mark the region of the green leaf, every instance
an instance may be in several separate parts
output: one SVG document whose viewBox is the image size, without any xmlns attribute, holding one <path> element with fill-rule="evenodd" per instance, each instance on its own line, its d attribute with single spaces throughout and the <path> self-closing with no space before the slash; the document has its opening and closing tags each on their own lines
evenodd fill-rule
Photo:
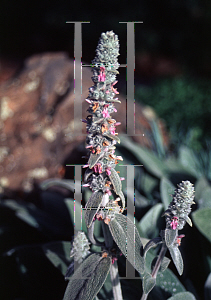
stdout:
<svg viewBox="0 0 211 300">
<path fill-rule="evenodd" d="M 41 189 L 45 190 L 52 186 L 59 186 L 67 189 L 74 192 L 75 186 L 75 184 L 73 180 L 57 179 L 50 179 L 46 180 L 40 183 L 40 185 Z"/>
<path fill-rule="evenodd" d="M 211 300 L 211 272 L 208 276 L 206 281 L 205 284 L 204 288 L 205 300 Z"/>
<path fill-rule="evenodd" d="M 165 229 L 165 240 L 167 247 L 173 246 L 172 245 L 174 242 L 178 234 L 178 230 L 169 229 Z"/>
<path fill-rule="evenodd" d="M 13 200 L 7 200 L 3 202 L 2 201 L 2 205 L 7 207 L 15 211 L 15 215 L 20 219 L 25 222 L 29 225 L 36 228 L 39 228 L 39 224 L 35 217 L 34 217 L 29 213 L 28 209 L 34 210 L 35 212 L 36 208 L 33 204 L 22 205 L 24 204 L 22 203 L 18 203 L 17 201 Z"/>
<path fill-rule="evenodd" d="M 151 276 L 151 274 L 147 273 L 143 278 L 143 292 L 146 294 L 148 294 L 154 287 L 156 283 L 156 279 Z"/>
<path fill-rule="evenodd" d="M 71 243 L 69 242 L 62 242 L 58 241 L 60 242 L 54 242 L 46 244 L 45 243 L 42 247 L 46 256 L 51 262 L 54 266 L 60 270 L 63 275 L 65 275 L 67 270 L 68 266 L 73 259 L 74 258 L 70 258 L 70 253 Z"/>
<path fill-rule="evenodd" d="M 169 258 L 165 257 L 164 257 L 161 263 L 159 270 L 159 272 L 163 272 L 167 269 L 169 264 L 171 261 Z M 152 271 L 154 267 L 158 258 L 158 256 L 156 256 L 153 260 L 151 265 L 151 269 Z"/>
<path fill-rule="evenodd" d="M 201 200 L 200 199 L 204 190 L 208 187 L 209 187 L 209 184 L 206 178 L 202 176 L 203 177 L 201 177 L 196 181 L 195 186 L 195 197 L 197 200 Z"/>
<path fill-rule="evenodd" d="M 161 199 L 164 205 L 164 206 L 165 211 L 168 207 L 168 206 L 172 200 L 172 194 L 174 193 L 175 187 L 167 178 L 163 177 L 161 180 L 160 187 L 161 195 Z"/>
<path fill-rule="evenodd" d="M 201 196 L 198 200 L 197 202 L 198 206 L 200 209 L 205 208 L 211 208 L 211 186 L 207 186 L 209 187 L 205 187 L 201 194 Z"/>
<path fill-rule="evenodd" d="M 176 294 L 173 296 L 167 299 L 170 300 L 196 300 L 195 296 L 191 293 L 189 292 L 183 292 Z"/>
<path fill-rule="evenodd" d="M 200 171 L 199 170 L 199 165 L 200 165 L 198 160 L 194 154 L 192 150 L 185 146 L 181 146 L 179 150 L 179 160 L 183 166 L 184 166 L 186 171 L 197 178 L 198 178 L 202 175 Z"/>
<path fill-rule="evenodd" d="M 170 269 L 167 268 L 164 272 L 158 272 L 156 280 L 156 285 L 154 289 L 150 292 L 156 295 L 157 295 L 156 291 L 156 287 L 160 287 L 163 291 L 168 292 L 172 295 L 179 292 L 184 292 L 185 290 L 184 286 L 183 286 L 179 280 Z M 146 270 L 149 272 L 151 272 L 151 268 L 152 260 L 154 259 L 154 255 L 151 253 L 149 251 L 146 257 Z M 156 297 L 152 299 L 158 299 Z"/>
<path fill-rule="evenodd" d="M 144 234 L 144 237 L 149 238 L 151 238 L 158 235 L 157 223 L 159 218 L 160 218 L 162 210 L 163 210 L 163 204 L 159 203 L 155 205 L 143 216 L 143 217 L 139 223 L 139 226 Z"/>
<path fill-rule="evenodd" d="M 106 280 L 111 264 L 111 259 L 109 256 L 103 257 L 98 254 L 94 253 L 87 258 L 78 268 L 74 273 L 69 282 L 64 296 L 63 300 L 76 300 L 81 299 L 92 300 L 97 294 Z"/>
<path fill-rule="evenodd" d="M 143 250 L 143 257 L 145 258 L 148 251 L 152 248 L 153 248 L 162 243 L 162 239 L 161 237 L 158 237 L 151 239 L 145 246 Z"/>
<path fill-rule="evenodd" d="M 178 246 L 172 246 L 168 248 L 170 252 L 172 259 L 176 267 L 179 274 L 180 275 L 182 275 L 183 271 L 183 260 L 179 249 Z"/>
<path fill-rule="evenodd" d="M 144 271 L 144 260 L 142 256 L 141 258 L 140 251 L 142 244 L 141 239 L 139 235 L 138 231 L 134 224 L 130 219 L 125 216 L 121 214 L 115 214 L 115 218 L 109 222 L 109 228 L 110 230 L 114 240 L 120 249 L 121 251 L 128 260 L 138 272 L 143 273 Z M 134 233 L 135 231 L 135 235 L 134 237 Z"/>
<path fill-rule="evenodd" d="M 88 228 L 89 227 L 90 227 L 93 221 L 95 215 L 99 209 L 102 201 L 103 196 L 103 192 L 101 190 L 93 193 L 86 204 L 85 208 L 86 208 L 84 216 L 85 218 L 85 222 Z"/>
<path fill-rule="evenodd" d="M 200 232 L 211 242 L 211 221 L 210 223 L 211 217 L 211 208 L 201 208 L 203 209 L 196 210 L 196 211 L 192 213 L 192 216 L 194 223 Z"/>
<path fill-rule="evenodd" d="M 128 138 L 124 136 L 121 136 L 121 145 L 125 147 L 136 156 L 136 157 L 140 162 L 150 173 L 159 178 L 163 177 L 167 173 L 167 169 L 164 164 L 154 153 L 147 149 L 145 149 L 134 143 Z"/>
<path fill-rule="evenodd" d="M 109 176 L 110 179 L 114 189 L 115 193 L 120 196 L 120 198 L 122 202 L 123 210 L 125 207 L 125 200 L 124 195 L 122 191 L 122 184 L 119 176 L 115 169 L 111 168 L 111 174 Z"/>
</svg>

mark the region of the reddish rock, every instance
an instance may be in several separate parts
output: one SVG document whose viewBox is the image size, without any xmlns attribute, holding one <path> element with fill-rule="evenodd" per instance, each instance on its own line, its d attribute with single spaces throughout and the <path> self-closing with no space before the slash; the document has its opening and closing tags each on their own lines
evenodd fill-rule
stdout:
<svg viewBox="0 0 211 300">
<path fill-rule="evenodd" d="M 15 77 L 9 79 L 0 86 L 1 115 L 0 124 L 0 186 L 7 187 L 12 190 L 30 190 L 34 179 L 41 180 L 55 177 L 59 178 L 64 177 L 67 172 L 64 166 L 68 162 L 69 164 L 82 163 L 81 157 L 84 147 L 80 152 L 77 148 L 79 144 L 85 140 L 85 125 L 83 125 L 83 135 L 74 135 L 73 131 L 74 125 L 74 61 L 68 58 L 65 53 L 47 53 L 33 56 L 26 60 L 21 72 Z M 151 129 L 149 122 L 149 118 L 156 118 L 151 109 L 151 113 L 147 112 L 146 108 L 136 104 L 136 133 L 141 135 L 133 137 L 138 143 L 149 148 L 153 147 L 150 135 Z M 121 89 L 119 88 L 121 104 L 116 105 L 118 113 L 113 115 L 122 125 L 117 128 L 119 133 L 125 132 L 126 124 L 126 101 L 121 95 Z M 82 94 L 81 99 L 85 99 L 88 95 L 88 89 L 92 84 L 90 68 L 84 66 L 83 71 Z M 157 120 L 161 127 L 166 146 L 168 143 L 168 137 L 162 122 Z M 83 103 L 83 118 L 86 118 L 88 105 L 85 100 Z M 77 124 L 75 124 L 76 128 L 81 123 L 79 119 Z M 80 101 L 75 101 L 75 105 L 80 105 Z"/>
</svg>

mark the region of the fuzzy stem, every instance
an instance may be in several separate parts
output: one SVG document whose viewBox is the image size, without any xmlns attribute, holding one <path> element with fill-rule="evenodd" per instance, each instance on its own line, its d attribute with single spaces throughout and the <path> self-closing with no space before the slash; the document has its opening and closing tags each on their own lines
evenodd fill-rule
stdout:
<svg viewBox="0 0 211 300">
<path fill-rule="evenodd" d="M 110 274 L 113 291 L 114 300 L 123 300 L 122 294 L 120 281 L 119 278 L 118 268 L 117 261 L 114 261 L 113 265 L 112 263 L 110 269 Z M 107 248 L 111 248 L 113 244 L 113 238 L 110 232 L 108 225 L 106 225 L 103 221 L 102 225 L 105 242 L 105 244 Z"/>
<path fill-rule="evenodd" d="M 151 274 L 153 278 L 156 278 L 163 259 L 166 253 L 167 249 L 167 247 L 165 243 L 164 244 L 163 242 L 162 247 L 157 260 L 152 272 L 152 274 Z"/>
<path fill-rule="evenodd" d="M 166 253 L 167 249 L 167 247 L 165 243 L 164 244 L 163 242 L 162 247 L 157 260 L 155 265 L 152 271 L 152 274 L 151 274 L 153 278 L 156 278 L 157 276 L 157 274 L 159 270 L 163 259 Z M 146 300 L 148 296 L 148 294 L 144 294 L 144 292 L 141 298 L 141 300 Z"/>
<path fill-rule="evenodd" d="M 121 288 L 121 286 L 119 278 L 118 269 L 117 261 L 114 261 L 113 265 L 112 263 L 110 269 L 111 284 L 112 282 L 113 292 L 114 300 L 123 300 Z"/>
</svg>

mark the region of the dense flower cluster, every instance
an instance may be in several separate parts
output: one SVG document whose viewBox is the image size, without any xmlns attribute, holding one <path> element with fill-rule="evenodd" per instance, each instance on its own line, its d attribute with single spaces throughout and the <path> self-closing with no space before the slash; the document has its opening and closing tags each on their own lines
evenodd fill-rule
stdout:
<svg viewBox="0 0 211 300">
<path fill-rule="evenodd" d="M 119 161 L 123 160 L 121 156 L 115 156 L 115 144 L 120 141 L 116 132 L 116 126 L 121 124 L 112 118 L 111 114 L 117 111 L 113 103 L 121 103 L 116 96 L 118 93 L 117 89 L 113 87 L 117 83 L 116 78 L 117 70 L 119 66 L 117 58 L 119 54 L 119 45 L 118 36 L 111 31 L 110 32 L 102 33 L 96 51 L 96 56 L 92 62 L 93 66 L 93 73 L 92 80 L 94 84 L 89 90 L 89 94 L 86 100 L 89 104 L 88 112 L 90 113 L 83 122 L 86 123 L 87 134 L 86 143 L 86 148 L 90 150 L 88 163 L 83 167 L 88 167 L 85 173 L 85 178 L 86 184 L 83 186 L 89 186 L 92 192 L 103 191 L 103 195 L 98 208 L 104 207 L 109 203 L 110 206 L 109 196 L 113 195 L 115 201 L 119 196 L 121 200 L 124 209 L 124 197 L 121 188 L 121 181 L 123 178 L 120 179 L 116 171 L 114 170 Z M 103 213 L 98 216 L 105 219 L 106 217 L 104 213 Z M 111 206 L 116 208 L 116 203 Z M 91 209 L 92 204 L 89 208 Z"/>
<path fill-rule="evenodd" d="M 82 263 L 82 262 L 85 258 L 90 252 L 89 250 L 90 248 L 88 240 L 84 232 L 79 231 L 75 237 L 74 238 L 73 245 L 72 243 L 72 248 L 70 253 L 70 257 L 73 257 L 73 255 L 75 259 L 78 263 Z"/>
<path fill-rule="evenodd" d="M 184 226 L 186 222 L 190 225 L 192 225 L 190 218 L 187 216 L 190 214 L 191 210 L 191 205 L 194 204 L 194 189 L 193 184 L 192 184 L 188 181 L 182 181 L 178 186 L 174 193 L 172 202 L 169 204 L 168 208 L 165 212 L 164 214 L 166 217 L 166 225 L 168 229 L 179 230 L 183 229 Z"/>
</svg>

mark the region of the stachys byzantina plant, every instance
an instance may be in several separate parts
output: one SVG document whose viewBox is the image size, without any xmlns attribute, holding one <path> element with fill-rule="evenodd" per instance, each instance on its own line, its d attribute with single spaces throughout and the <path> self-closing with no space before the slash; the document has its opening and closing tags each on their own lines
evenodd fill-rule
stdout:
<svg viewBox="0 0 211 300">
<path fill-rule="evenodd" d="M 140 272 L 144 272 L 144 263 L 140 251 L 142 245 L 139 234 L 133 222 L 128 219 L 122 214 L 125 207 L 125 200 L 122 188 L 121 179 L 115 169 L 118 162 L 122 160 L 122 156 L 115 156 L 116 142 L 120 143 L 116 130 L 116 126 L 120 124 L 111 115 L 117 111 L 114 105 L 116 103 L 121 103 L 117 97 L 118 92 L 115 86 L 119 66 L 117 58 L 119 54 L 119 44 L 118 37 L 112 30 L 102 34 L 96 50 L 96 56 L 92 62 L 93 66 L 93 74 L 92 79 L 94 84 L 89 90 L 89 94 L 86 100 L 89 104 L 88 110 L 89 114 L 85 120 L 87 130 L 86 147 L 89 151 L 89 155 L 84 178 L 85 182 L 84 186 L 88 187 L 92 190 L 92 194 L 85 206 L 85 220 L 88 233 L 88 237 L 91 243 L 102 247 L 100 253 L 89 253 L 89 241 L 83 236 L 77 235 L 73 243 L 73 249 L 71 253 L 78 262 L 78 257 L 83 258 L 83 262 L 77 269 L 71 277 L 64 296 L 64 300 L 70 300 L 83 299 L 90 300 L 94 298 L 104 283 L 109 272 L 111 277 L 114 299 L 119 300 L 123 299 L 118 274 L 117 259 L 121 252 L 125 255 L 134 267 Z M 99 242 L 94 235 L 94 225 L 97 220 L 101 221 L 104 235 L 104 242 Z M 78 253 L 74 246 L 83 243 L 82 247 L 78 247 Z M 83 252 L 83 248 L 86 253 L 86 257 L 84 260 Z"/>
<path fill-rule="evenodd" d="M 167 209 L 163 214 L 166 220 L 166 229 L 161 231 L 160 237 L 157 237 L 149 241 L 142 250 L 142 254 L 145 259 L 147 253 L 150 248 L 155 247 L 160 244 L 162 244 L 162 247 L 160 251 L 159 256 L 154 259 L 151 266 L 152 270 L 151 275 L 149 272 L 145 272 L 143 279 L 143 294 L 141 300 L 146 300 L 150 291 L 152 290 L 156 283 L 157 273 L 162 270 L 162 272 L 167 268 L 171 260 L 165 257 L 166 250 L 169 250 L 172 259 L 176 267 L 179 274 L 182 275 L 183 271 L 183 260 L 179 248 L 181 240 L 184 236 L 183 234 L 179 235 L 177 230 L 182 230 L 186 222 L 192 227 L 192 222 L 188 215 L 190 214 L 191 210 L 191 205 L 195 203 L 193 200 L 194 198 L 194 188 L 193 184 L 188 181 L 182 181 L 175 190 L 173 196 L 173 200 L 169 205 Z"/>
<path fill-rule="evenodd" d="M 122 253 L 142 276 L 143 292 L 141 300 L 147 299 L 149 293 L 155 285 L 158 271 L 163 271 L 167 268 L 170 260 L 164 256 L 168 248 L 173 261 L 180 275 L 183 271 L 183 263 L 179 248 L 183 235 L 178 235 L 178 230 L 182 229 L 186 222 L 191 225 L 189 215 L 193 203 L 194 191 L 193 185 L 188 181 L 183 181 L 175 191 L 172 201 L 164 214 L 166 218 L 166 229 L 161 231 L 160 237 L 152 239 L 143 247 L 138 231 L 133 222 L 123 214 L 125 206 L 125 199 L 122 190 L 121 179 L 115 169 L 117 162 L 123 158 L 115 155 L 116 143 L 120 141 L 115 131 L 118 124 L 111 114 L 117 112 L 114 103 L 121 103 L 116 96 L 118 92 L 114 86 L 117 82 L 116 77 L 119 65 L 117 59 L 119 52 L 118 36 L 111 32 L 102 33 L 97 47 L 96 56 L 93 62 L 93 85 L 89 90 L 89 94 L 86 100 L 89 104 L 88 110 L 89 114 L 85 120 L 87 131 L 86 148 L 90 151 L 84 178 L 86 186 L 92 190 L 92 194 L 85 206 L 85 219 L 89 241 L 84 233 L 79 233 L 75 236 L 72 246 L 71 254 L 79 264 L 73 275 L 73 265 L 68 269 L 67 277 L 71 277 L 64 296 L 64 300 L 93 300 L 100 290 L 110 272 L 114 300 L 123 300 L 118 272 L 117 257 Z M 148 272 L 145 264 L 145 260 L 148 250 L 161 244 L 162 246 L 160 253 L 152 262 L 152 273 Z M 102 224 L 104 242 L 99 242 L 94 235 L 94 226 L 99 220 Z M 101 252 L 93 252 L 90 247 L 90 243 L 101 247 Z"/>
</svg>

